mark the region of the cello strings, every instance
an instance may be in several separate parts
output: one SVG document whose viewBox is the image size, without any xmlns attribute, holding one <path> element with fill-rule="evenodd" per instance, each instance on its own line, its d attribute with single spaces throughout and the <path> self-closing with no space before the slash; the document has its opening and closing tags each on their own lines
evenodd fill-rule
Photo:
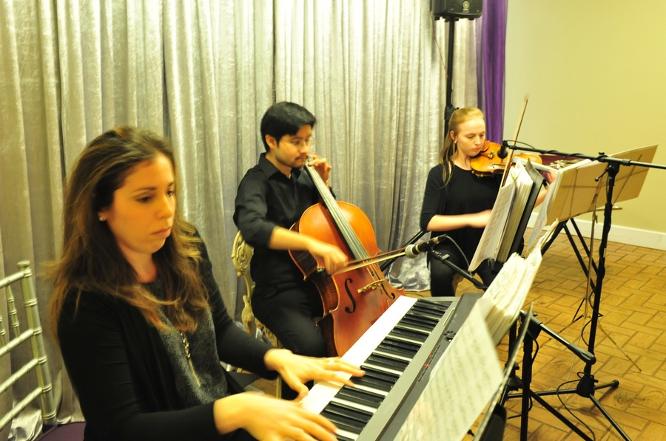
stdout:
<svg viewBox="0 0 666 441">
<path fill-rule="evenodd" d="M 353 255 L 356 260 L 365 259 L 369 257 L 365 248 L 360 241 L 346 218 L 342 213 L 335 199 L 327 186 L 313 167 L 309 165 L 305 165 L 306 169 L 322 198 L 324 204 L 333 218 L 340 232 Z"/>
</svg>

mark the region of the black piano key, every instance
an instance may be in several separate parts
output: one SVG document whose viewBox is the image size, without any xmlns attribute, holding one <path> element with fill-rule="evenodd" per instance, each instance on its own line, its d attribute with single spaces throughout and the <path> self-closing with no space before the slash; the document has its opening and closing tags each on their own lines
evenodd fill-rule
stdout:
<svg viewBox="0 0 666 441">
<path fill-rule="evenodd" d="M 417 353 L 421 346 L 419 343 L 405 341 L 397 338 L 393 337 L 390 331 L 385 338 L 384 338 L 380 344 L 384 344 L 398 348 L 413 353 Z"/>
<path fill-rule="evenodd" d="M 406 313 L 415 317 L 420 317 L 422 320 L 437 321 L 445 315 L 437 311 L 432 311 L 428 309 L 418 308 L 413 307 Z"/>
<path fill-rule="evenodd" d="M 448 309 L 451 303 L 445 304 L 441 304 L 433 302 L 422 301 L 414 304 L 411 310 L 413 310 L 431 314 L 438 316 L 442 316 Z"/>
<path fill-rule="evenodd" d="M 421 345 L 419 342 L 412 341 L 408 341 L 398 335 L 392 331 L 390 331 L 382 342 L 382 344 L 386 344 L 415 354 L 420 349 Z"/>
<path fill-rule="evenodd" d="M 415 327 L 428 331 L 431 331 L 437 325 L 438 321 L 433 319 L 429 319 L 408 313 L 404 315 L 400 322 Z"/>
<path fill-rule="evenodd" d="M 365 424 L 373 417 L 373 413 L 359 408 L 350 406 L 342 403 L 330 402 L 325 408 L 327 411 L 341 415 L 363 424 Z"/>
<path fill-rule="evenodd" d="M 411 314 L 418 317 L 429 320 L 439 320 L 443 315 L 443 314 L 436 311 L 434 313 L 433 311 L 413 308 L 410 310 L 410 314 Z"/>
<path fill-rule="evenodd" d="M 404 315 L 396 325 L 397 326 L 401 326 L 410 329 L 429 334 L 438 323 L 433 320 L 432 322 L 428 322 L 422 321 L 418 319 L 408 315 Z"/>
<path fill-rule="evenodd" d="M 341 429 L 354 433 L 360 433 L 372 416 L 372 413 L 357 408 L 353 408 L 342 404 L 330 402 L 322 411 L 322 415 L 329 419 Z"/>
<path fill-rule="evenodd" d="M 380 354 L 372 353 L 366 360 L 366 362 L 372 364 L 390 369 L 402 372 L 406 369 L 409 363 L 407 361 L 394 358 L 390 357 Z"/>
<path fill-rule="evenodd" d="M 393 335 L 402 337 L 404 338 L 421 342 L 425 341 L 429 335 L 423 333 L 412 331 L 398 325 L 393 327 L 391 332 Z"/>
<path fill-rule="evenodd" d="M 446 301 L 442 302 L 425 299 L 420 299 L 415 303 L 421 306 L 438 310 L 444 312 L 451 306 L 452 302 L 450 301 Z"/>
<path fill-rule="evenodd" d="M 413 345 L 409 343 L 392 339 L 387 337 L 378 345 L 377 349 L 383 352 L 400 356 L 410 359 L 417 353 L 418 349 L 418 345 Z"/>
<path fill-rule="evenodd" d="M 367 374 L 361 377 L 352 377 L 351 379 L 352 383 L 362 386 L 387 392 L 389 392 L 393 386 L 394 382 L 387 381 L 376 377 L 377 376 L 368 376 Z"/>
<path fill-rule="evenodd" d="M 339 441 L 354 441 L 354 439 L 346 437 L 342 435 L 338 434 L 336 434 L 336 439 Z"/>
<path fill-rule="evenodd" d="M 335 424 L 337 428 L 356 434 L 360 433 L 363 427 L 356 422 L 348 419 L 339 415 L 333 414 L 327 411 L 328 410 L 323 410 L 320 415 L 324 416 L 330 420 Z"/>
<path fill-rule="evenodd" d="M 367 406 L 373 408 L 377 409 L 383 400 L 385 396 L 372 392 L 344 385 L 338 392 L 335 397 L 344 400 Z"/>
<path fill-rule="evenodd" d="M 361 364 L 361 369 L 365 371 L 364 377 L 373 378 L 392 383 L 395 383 L 399 379 L 399 375 L 390 372 L 382 371 L 372 367 L 365 364 Z"/>
</svg>

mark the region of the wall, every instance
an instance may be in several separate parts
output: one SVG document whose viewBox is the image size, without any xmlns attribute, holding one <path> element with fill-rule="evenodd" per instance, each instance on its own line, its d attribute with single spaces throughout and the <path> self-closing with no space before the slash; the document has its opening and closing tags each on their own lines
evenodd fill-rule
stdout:
<svg viewBox="0 0 666 441">
<path fill-rule="evenodd" d="M 654 163 L 666 164 L 666 32 L 662 24 L 666 21 L 666 3 L 661 0 L 647 0 L 636 2 L 612 0 L 585 2 L 570 0 L 549 1 L 541 0 L 510 0 L 507 33 L 505 139 L 513 137 L 524 95 L 529 95 L 529 102 L 519 139 L 537 147 L 592 154 L 602 151 L 612 153 L 635 147 L 659 144 Z M 633 242 L 662 248 L 666 243 L 666 208 L 661 190 L 666 188 L 666 170 L 651 169 L 648 174 L 644 188 L 638 199 L 621 203 L 622 210 L 613 213 L 613 229 L 644 235 Z"/>
</svg>

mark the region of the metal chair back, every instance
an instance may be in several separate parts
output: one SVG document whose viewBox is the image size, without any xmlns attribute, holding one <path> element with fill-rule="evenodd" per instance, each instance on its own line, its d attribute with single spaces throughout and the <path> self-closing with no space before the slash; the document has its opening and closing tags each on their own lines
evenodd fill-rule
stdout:
<svg viewBox="0 0 666 441">
<path fill-rule="evenodd" d="M 39 399 L 43 424 L 47 426 L 56 424 L 56 408 L 53 395 L 51 378 L 47 360 L 32 271 L 28 261 L 22 261 L 18 263 L 19 271 L 0 280 L 0 301 L 5 301 L 7 306 L 7 319 L 6 323 L 0 313 L 0 357 L 10 357 L 10 362 L 13 366 L 13 372 L 0 383 L 0 396 L 8 392 L 12 392 L 13 398 L 13 403 L 8 412 L 0 416 L 0 431 L 32 402 Z M 32 374 L 36 379 L 36 386 L 25 395 L 16 397 L 14 386 L 18 381 Z M 20 290 L 27 323 L 23 327 L 20 322 L 15 294 Z M 32 357 L 26 361 L 22 358 L 15 355 L 24 345 L 30 343 Z"/>
</svg>

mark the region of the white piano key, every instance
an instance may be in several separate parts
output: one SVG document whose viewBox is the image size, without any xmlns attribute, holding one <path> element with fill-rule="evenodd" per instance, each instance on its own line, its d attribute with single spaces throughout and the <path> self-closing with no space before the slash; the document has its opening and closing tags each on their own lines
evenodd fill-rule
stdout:
<svg viewBox="0 0 666 441">
<path fill-rule="evenodd" d="M 362 364 L 396 324 L 418 299 L 404 296 L 400 296 L 359 339 L 341 358 L 353 364 L 358 365 Z M 324 382 L 315 384 L 315 385 L 303 400 L 302 404 L 304 408 L 316 413 L 320 413 L 337 392 L 340 388 L 340 385 Z M 378 391 L 374 389 L 367 389 L 373 392 L 380 393 L 386 395 L 383 391 Z M 349 379 L 349 374 L 345 376 Z M 404 360 L 409 361 L 408 357 Z"/>
<path fill-rule="evenodd" d="M 358 435 L 341 429 L 337 429 L 335 433 L 338 435 L 354 440 L 358 439 Z"/>
<path fill-rule="evenodd" d="M 370 362 L 366 361 L 364 364 L 377 370 L 391 374 L 397 375 L 401 375 L 402 372 L 398 370 L 388 368 L 374 364 Z"/>
<path fill-rule="evenodd" d="M 336 397 L 334 397 L 331 401 L 331 402 L 341 404 L 357 409 L 372 413 L 374 414 L 376 410 L 376 408 L 375 408 L 354 402 Z"/>
</svg>

